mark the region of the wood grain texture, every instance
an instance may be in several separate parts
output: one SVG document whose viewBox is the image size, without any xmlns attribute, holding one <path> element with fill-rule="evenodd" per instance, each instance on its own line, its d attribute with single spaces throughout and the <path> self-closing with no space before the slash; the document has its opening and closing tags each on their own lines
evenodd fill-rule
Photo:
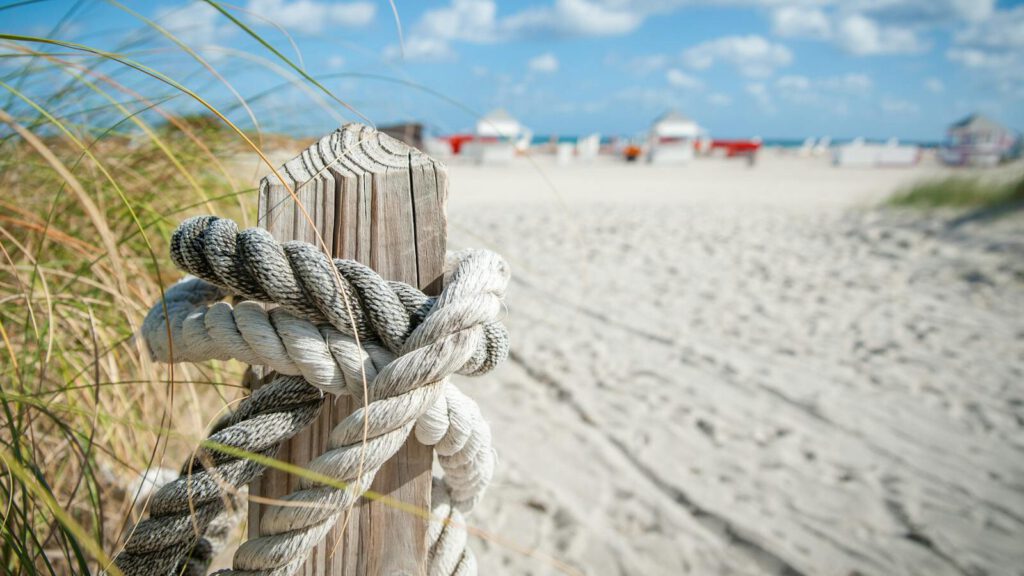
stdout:
<svg viewBox="0 0 1024 576">
<path fill-rule="evenodd" d="M 295 194 L 293 199 L 286 186 L 271 174 L 260 185 L 259 224 L 280 240 L 300 239 L 315 244 L 337 257 L 354 259 L 372 267 L 386 279 L 403 281 L 436 295 L 441 288 L 446 240 L 445 202 L 447 197 L 446 166 L 405 144 L 365 126 L 350 124 L 318 141 L 279 171 Z M 363 499 L 313 552 L 301 573 L 309 576 L 418 575 L 426 573 L 426 520 L 379 501 Z M 371 490 L 420 509 L 429 510 L 432 451 L 411 437 L 401 451 L 378 472 Z M 318 420 L 283 447 L 278 458 L 301 466 L 325 451 L 330 430 L 354 409 L 353 403 L 348 397 L 332 399 Z M 280 497 L 297 487 L 298 479 L 272 469 L 250 486 L 249 537 L 257 535 L 263 499 Z M 296 204 L 295 197 L 305 207 L 306 215 Z"/>
</svg>

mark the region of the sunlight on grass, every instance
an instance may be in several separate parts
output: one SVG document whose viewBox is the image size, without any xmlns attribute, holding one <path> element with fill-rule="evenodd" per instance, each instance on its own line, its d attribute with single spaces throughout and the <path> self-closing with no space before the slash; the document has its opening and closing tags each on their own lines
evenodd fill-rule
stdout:
<svg viewBox="0 0 1024 576">
<path fill-rule="evenodd" d="M 133 334 L 146 310 L 161 298 L 161 287 L 180 276 L 167 259 L 167 239 L 181 217 L 210 212 L 247 222 L 255 212 L 256 190 L 251 158 L 256 154 L 291 154 L 302 144 L 260 131 L 256 115 L 274 111 L 270 101 L 251 102 L 230 86 L 231 65 L 219 60 L 216 67 L 153 21 L 143 19 L 140 29 L 127 31 L 119 48 L 105 51 L 67 38 L 64 24 L 45 37 L 5 34 L 0 39 L 0 178 L 7 193 L 0 200 L 0 340 L 4 359 L 0 364 L 0 495 L 3 511 L 0 572 L 38 574 L 94 573 L 107 566 L 127 528 L 144 510 L 135 490 L 144 471 L 160 466 L 176 469 L 199 443 L 214 416 L 243 395 L 239 385 L 244 367 L 233 362 L 171 367 L 151 365 Z M 280 70 L 290 72 L 279 94 L 295 87 L 295 66 L 286 60 Z M 198 94 L 228 84 L 223 101 L 202 99 Z M 312 108 L 342 101 L 329 94 Z M 269 59 L 265 53 L 245 55 L 251 60 Z M 7 6 L 5 18 L 15 16 L 17 6 Z M 63 23 L 74 21 L 73 7 Z"/>
<path fill-rule="evenodd" d="M 920 183 L 899 191 L 886 201 L 888 205 L 896 207 L 980 209 L 995 208 L 1024 201 L 1024 179 L 1005 181 L 984 180 L 977 177 L 954 176 L 943 179 L 933 180 Z"/>
</svg>

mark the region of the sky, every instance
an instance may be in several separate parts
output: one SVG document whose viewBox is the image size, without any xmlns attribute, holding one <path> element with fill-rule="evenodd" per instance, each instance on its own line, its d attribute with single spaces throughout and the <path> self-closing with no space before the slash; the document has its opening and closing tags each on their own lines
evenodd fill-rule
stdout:
<svg viewBox="0 0 1024 576">
<path fill-rule="evenodd" d="M 668 110 L 680 110 L 718 137 L 799 138 L 817 136 L 941 140 L 949 123 L 978 111 L 1019 130 L 1024 128 L 1024 0 L 543 0 L 496 2 L 492 0 L 408 1 L 236 0 L 223 6 L 318 80 L 341 100 L 375 123 L 416 120 L 441 133 L 471 130 L 477 115 L 502 106 L 537 134 L 634 134 L 644 131 L 655 117 Z M 289 74 L 281 61 L 209 5 L 189 1 L 124 2 L 138 17 L 111 3 L 55 1 L 29 3 L 0 12 L 0 32 L 48 35 L 69 9 L 75 8 L 70 20 L 53 36 L 129 55 L 222 102 L 255 94 L 275 125 L 299 132 L 327 133 L 340 118 L 358 119 L 353 113 L 295 84 L 271 91 Z M 198 52 L 231 84 L 230 88 L 188 58 L 168 58 L 172 45 L 146 28 L 139 16 L 155 20 Z M 126 42 L 141 29 L 151 34 L 142 41 Z"/>
</svg>

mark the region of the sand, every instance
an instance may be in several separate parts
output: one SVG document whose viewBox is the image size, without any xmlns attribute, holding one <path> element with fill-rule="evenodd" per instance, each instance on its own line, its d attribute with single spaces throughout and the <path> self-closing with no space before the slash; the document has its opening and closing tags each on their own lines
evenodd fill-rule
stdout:
<svg viewBox="0 0 1024 576">
<path fill-rule="evenodd" d="M 492 489 L 470 522 L 488 536 L 472 539 L 484 574 L 916 574 L 1024 574 L 1024 218 L 958 220 L 876 209 L 879 200 L 907 182 L 942 173 L 930 163 L 911 169 L 837 169 L 823 159 L 782 157 L 769 152 L 752 169 L 739 162 L 706 159 L 684 167 L 631 166 L 614 162 L 559 167 L 546 160 L 503 167 L 451 166 L 450 234 L 452 247 L 483 246 L 505 254 L 515 272 L 508 296 L 508 322 L 513 338 L 512 359 L 491 376 L 459 382 L 478 401 L 492 425 L 500 462 Z"/>
</svg>

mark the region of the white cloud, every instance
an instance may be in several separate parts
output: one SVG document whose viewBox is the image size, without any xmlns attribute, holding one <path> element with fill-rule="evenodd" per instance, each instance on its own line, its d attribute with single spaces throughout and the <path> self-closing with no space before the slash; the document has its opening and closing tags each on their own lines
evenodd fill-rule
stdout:
<svg viewBox="0 0 1024 576">
<path fill-rule="evenodd" d="M 529 71 L 540 73 L 553 73 L 559 71 L 559 61 L 552 53 L 545 53 L 530 60 L 528 64 Z"/>
<path fill-rule="evenodd" d="M 866 74 L 849 73 L 843 75 L 812 78 L 796 75 L 781 76 L 774 83 L 775 92 L 781 100 L 803 107 L 811 106 L 827 110 L 834 114 L 848 114 L 851 98 L 864 98 L 873 89 L 873 82 Z"/>
<path fill-rule="evenodd" d="M 919 107 L 915 103 L 905 100 L 887 97 L 881 101 L 880 106 L 883 111 L 890 114 L 914 114 L 919 111 Z"/>
<path fill-rule="evenodd" d="M 616 53 L 609 53 L 604 60 L 604 65 L 622 70 L 638 76 L 645 76 L 661 70 L 667 67 L 670 62 L 669 56 L 664 54 L 655 54 L 635 56 L 627 59 Z"/>
<path fill-rule="evenodd" d="M 539 36 L 570 37 L 577 36 L 613 36 L 626 34 L 635 30 L 645 20 L 642 13 L 609 3 L 590 0 L 556 0 L 553 5 L 528 8 L 499 19 L 495 0 L 453 0 L 448 6 L 427 11 L 415 28 L 416 33 L 432 37 L 476 43 L 492 43 Z"/>
<path fill-rule="evenodd" d="M 345 64 L 345 60 L 343 56 L 337 55 L 331 55 L 327 60 L 326 64 L 328 69 L 335 70 L 341 69 Z"/>
<path fill-rule="evenodd" d="M 805 91 L 811 89 L 811 83 L 810 79 L 804 76 L 794 75 L 788 75 L 779 78 L 776 82 L 776 86 L 781 90 L 788 91 Z"/>
<path fill-rule="evenodd" d="M 434 62 L 452 61 L 457 58 L 456 53 L 446 41 L 439 39 L 420 36 L 411 36 L 406 39 L 401 49 L 395 45 L 387 46 L 384 51 L 384 57 L 394 60 L 401 58 L 409 61 Z"/>
<path fill-rule="evenodd" d="M 832 26 L 828 17 L 822 10 L 815 8 L 808 8 L 797 6 L 786 6 L 775 10 L 772 14 L 772 29 L 774 34 L 784 37 L 794 37 L 820 39 L 826 39 L 832 36 Z"/>
<path fill-rule="evenodd" d="M 783 76 L 775 81 L 775 87 L 780 92 L 792 93 L 797 92 L 823 92 L 836 95 L 855 96 L 867 96 L 874 84 L 866 74 L 851 74 L 811 79 L 805 76 Z"/>
<path fill-rule="evenodd" d="M 641 75 L 646 75 L 664 68 L 668 65 L 669 59 L 667 55 L 661 54 L 640 56 L 631 60 L 629 67 L 637 73 Z"/>
<path fill-rule="evenodd" d="M 723 107 L 730 106 L 733 101 L 732 97 L 726 94 L 720 93 L 713 93 L 708 95 L 707 100 L 711 105 L 718 107 Z"/>
<path fill-rule="evenodd" d="M 983 20 L 989 17 L 995 12 L 996 4 L 996 0 L 946 0 L 945 4 L 953 8 L 953 12 L 967 20 L 972 21 L 978 21 Z M 943 2 L 934 2 L 931 4 L 943 4 Z"/>
<path fill-rule="evenodd" d="M 666 80 L 672 87 L 688 90 L 700 90 L 704 86 L 702 81 L 695 77 L 673 68 L 666 71 Z"/>
<path fill-rule="evenodd" d="M 312 0 L 249 0 L 246 9 L 287 29 L 311 35 L 321 34 L 337 27 L 357 27 L 366 25 L 373 21 L 376 11 L 376 4 L 366 1 L 340 3 Z"/>
<path fill-rule="evenodd" d="M 792 53 L 783 45 L 770 42 L 759 35 L 724 37 L 699 44 L 684 51 L 682 55 L 683 62 L 688 66 L 695 69 L 707 69 L 719 61 L 730 64 L 744 76 L 753 77 L 764 77 L 772 75 L 777 68 L 789 65 L 793 59 Z"/>
<path fill-rule="evenodd" d="M 864 13 L 883 21 L 915 25 L 922 25 L 977 21 L 987 19 L 993 12 L 996 4 L 995 0 L 845 0 L 840 6 L 851 12 Z"/>
<path fill-rule="evenodd" d="M 966 69 L 985 87 L 986 91 L 997 93 L 1015 100 L 1024 99 L 1024 5 L 1008 10 L 997 10 L 989 18 L 969 25 L 954 35 L 955 46 L 946 51 L 946 58 Z"/>
<path fill-rule="evenodd" d="M 421 40 L 436 52 L 440 43 L 496 43 L 538 38 L 599 37 L 626 35 L 635 32 L 649 18 L 690 6 L 701 5 L 745 6 L 771 10 L 772 32 L 779 37 L 829 40 L 855 55 L 919 53 L 929 48 L 920 35 L 934 27 L 986 21 L 993 13 L 996 0 L 721 0 L 545 0 L 542 4 L 523 8 L 519 3 L 508 3 L 500 14 L 496 0 L 449 0 L 446 5 L 426 10 L 420 21 L 411 27 L 410 44 Z M 769 59 L 769 64 L 749 64 L 737 67 L 748 77 L 768 76 L 781 65 Z M 669 64 L 654 60 L 638 70 L 638 74 L 651 73 L 665 68 Z M 787 48 L 778 44 L 774 53 L 787 62 L 791 57 Z M 704 57 L 696 61 L 699 66 L 708 59 Z M 281 2 L 285 0 L 257 0 L 265 2 Z M 313 2 L 317 0 L 296 0 L 300 2 Z M 451 45 L 442 51 L 452 51 Z"/>
<path fill-rule="evenodd" d="M 427 37 L 439 40 L 460 40 L 479 43 L 486 43 L 498 41 L 496 34 L 497 20 L 497 7 L 492 0 L 454 0 L 450 6 L 426 11 L 418 24 L 414 27 L 414 37 Z"/>
<path fill-rule="evenodd" d="M 921 53 L 930 49 L 926 34 L 959 25 L 959 44 L 980 47 L 980 41 L 1009 45 L 1024 45 L 1020 22 L 1024 22 L 1024 8 L 996 11 L 996 0 L 721 0 L 543 0 L 539 5 L 524 7 L 518 3 L 502 4 L 501 10 L 496 0 L 449 0 L 441 6 L 427 9 L 420 20 L 409 28 L 408 43 L 419 58 L 452 59 L 457 43 L 488 44 L 543 38 L 623 36 L 635 32 L 651 17 L 695 5 L 747 6 L 763 9 L 771 15 L 771 31 L 778 37 L 831 41 L 849 53 L 860 56 Z M 750 78 L 768 77 L 792 61 L 792 53 L 786 47 L 752 34 L 707 42 L 684 53 L 684 64 L 697 70 L 722 62 L 731 65 Z M 606 59 L 606 63 L 640 76 L 667 69 L 673 60 L 660 54 L 633 59 Z M 249 0 L 251 4 L 327 5 L 327 0 Z M 996 16 L 1016 16 L 1019 20 Z M 397 53 L 393 47 L 386 52 Z"/>
<path fill-rule="evenodd" d="M 871 91 L 873 87 L 873 82 L 871 78 L 865 74 L 853 73 L 849 73 L 844 75 L 828 77 L 820 79 L 817 83 L 818 86 L 827 91 L 843 94 L 852 95 L 863 95 Z"/>
<path fill-rule="evenodd" d="M 864 16 L 855 14 L 844 18 L 837 26 L 837 40 L 840 46 L 850 53 L 857 55 L 903 54 L 918 53 L 926 50 L 927 46 L 918 38 L 916 32 L 910 28 L 894 26 L 883 26 Z"/>
<path fill-rule="evenodd" d="M 1024 5 L 1011 10 L 1000 11 L 991 18 L 974 24 L 959 32 L 955 36 L 957 44 L 996 49 L 1024 48 Z"/>
<path fill-rule="evenodd" d="M 745 90 L 765 112 L 774 112 L 774 104 L 767 88 L 763 83 L 751 83 L 746 86 Z"/>
<path fill-rule="evenodd" d="M 646 14 L 620 2 L 602 2 L 590 0 L 556 0 L 552 6 L 531 8 L 509 16 L 498 24 L 506 33 L 514 37 L 535 36 L 552 36 L 561 37 L 584 36 L 617 36 L 635 31 L 644 21 Z"/>
<path fill-rule="evenodd" d="M 452 0 L 448 6 L 427 10 L 412 30 L 407 43 L 429 46 L 431 54 L 443 54 L 450 59 L 454 53 L 451 42 L 484 44 L 543 37 L 592 37 L 625 35 L 636 30 L 646 17 L 646 12 L 632 9 L 615 1 L 585 0 L 557 0 L 551 5 L 528 8 L 499 18 L 496 1 L 492 0 Z M 393 54 L 396 49 L 392 48 L 387 51 Z"/>
<path fill-rule="evenodd" d="M 970 36 L 989 38 L 999 42 L 1019 42 L 1024 46 L 1024 35 L 1005 18 L 996 18 L 995 0 L 829 0 L 798 2 L 764 0 L 761 5 L 772 6 L 772 33 L 779 37 L 816 39 L 832 42 L 851 54 L 862 56 L 888 54 L 911 54 L 925 52 L 931 47 L 922 39 L 923 35 L 935 29 L 948 29 L 955 26 L 967 26 L 957 35 L 965 39 Z M 1024 8 L 1020 8 L 1022 15 L 1024 20 Z M 758 1 L 748 0 L 744 4 Z"/>
<path fill-rule="evenodd" d="M 656 110 L 661 111 L 679 106 L 678 98 L 670 91 L 662 89 L 632 86 L 615 93 L 612 97 L 613 101 L 624 103 L 628 105 L 647 110 Z"/>
<path fill-rule="evenodd" d="M 967 68 L 978 69 L 1003 69 L 1011 67 L 1015 64 L 1017 59 L 1015 55 L 1011 53 L 1002 53 L 992 52 L 971 48 L 950 48 L 946 54 L 948 59 L 961 65 Z"/>
<path fill-rule="evenodd" d="M 155 20 L 159 23 L 179 40 L 193 48 L 208 46 L 233 35 L 238 29 L 232 24 L 218 11 L 206 3 L 198 2 L 194 2 L 178 8 L 163 8 L 157 11 Z"/>
<path fill-rule="evenodd" d="M 933 77 L 926 79 L 924 83 L 924 87 L 930 92 L 938 94 L 945 91 L 945 85 L 940 79 Z"/>
</svg>

